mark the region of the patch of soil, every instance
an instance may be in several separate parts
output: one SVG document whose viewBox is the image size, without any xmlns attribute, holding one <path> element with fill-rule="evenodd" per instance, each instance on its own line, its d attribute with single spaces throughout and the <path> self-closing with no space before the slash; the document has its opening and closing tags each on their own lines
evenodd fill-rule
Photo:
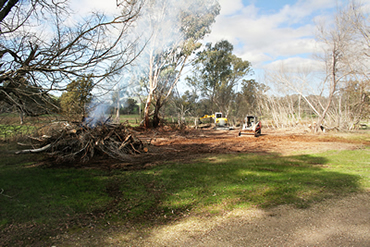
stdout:
<svg viewBox="0 0 370 247">
<path fill-rule="evenodd" d="M 369 234 L 370 224 L 370 216 L 369 212 L 370 202 L 370 193 L 361 193 L 338 199 L 332 199 L 319 203 L 308 209 L 298 209 L 288 205 L 283 205 L 267 210 L 254 209 L 246 210 L 234 210 L 224 215 L 204 218 L 192 217 L 164 226 L 155 227 L 148 233 L 122 231 L 118 233 L 114 231 L 104 237 L 105 242 L 100 243 L 117 246 L 245 246 L 326 246 L 330 247 L 343 246 L 370 246 L 370 238 Z"/>
<path fill-rule="evenodd" d="M 92 160 L 85 164 L 76 164 L 82 167 L 95 167 L 101 169 L 115 169 L 132 170 L 149 168 L 168 161 L 181 162 L 190 162 L 198 158 L 213 154 L 254 153 L 272 153 L 282 155 L 288 155 L 301 153 L 322 152 L 329 150 L 357 149 L 365 145 L 370 145 L 370 141 L 352 141 L 331 135 L 327 134 L 310 134 L 300 130 L 293 132 L 290 130 L 285 131 L 269 129 L 263 129 L 262 135 L 258 137 L 254 137 L 254 135 L 246 135 L 238 136 L 239 130 L 223 130 L 205 129 L 176 131 L 170 130 L 159 129 L 155 130 L 148 130 L 134 131 L 135 136 L 139 138 L 148 149 L 147 153 L 136 154 L 132 156 L 133 159 L 127 162 L 112 159 L 107 156 L 103 156 Z"/>
</svg>

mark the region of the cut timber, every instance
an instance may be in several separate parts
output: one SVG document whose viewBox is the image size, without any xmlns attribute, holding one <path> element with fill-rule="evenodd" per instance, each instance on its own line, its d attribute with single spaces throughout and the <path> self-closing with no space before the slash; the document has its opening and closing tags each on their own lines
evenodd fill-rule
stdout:
<svg viewBox="0 0 370 247">
<path fill-rule="evenodd" d="M 129 141 L 133 138 L 132 137 L 130 134 L 129 136 L 127 136 L 125 140 L 124 139 L 124 143 L 123 141 L 122 143 L 118 149 L 120 150 L 124 148 L 132 142 Z"/>
</svg>

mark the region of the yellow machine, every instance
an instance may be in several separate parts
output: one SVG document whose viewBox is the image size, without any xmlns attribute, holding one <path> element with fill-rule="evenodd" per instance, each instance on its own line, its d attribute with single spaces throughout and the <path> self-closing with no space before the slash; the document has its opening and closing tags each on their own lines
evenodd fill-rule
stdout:
<svg viewBox="0 0 370 247">
<path fill-rule="evenodd" d="M 212 118 L 216 127 L 226 127 L 228 125 L 228 121 L 227 118 L 224 118 L 222 113 L 220 112 L 216 112 L 215 114 L 211 115 L 205 115 L 199 119 L 201 123 L 202 118 L 203 119 Z"/>
</svg>

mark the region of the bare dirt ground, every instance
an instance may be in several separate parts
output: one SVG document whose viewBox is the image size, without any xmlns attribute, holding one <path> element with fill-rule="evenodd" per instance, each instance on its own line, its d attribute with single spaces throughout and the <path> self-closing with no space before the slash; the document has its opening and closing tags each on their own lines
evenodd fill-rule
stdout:
<svg viewBox="0 0 370 247">
<path fill-rule="evenodd" d="M 299 209 L 285 205 L 266 210 L 257 209 L 245 210 L 235 210 L 220 216 L 210 217 L 191 216 L 171 223 L 151 228 L 133 228 L 129 225 L 122 226 L 112 225 L 104 229 L 87 229 L 76 234 L 68 233 L 62 234 L 53 239 L 54 246 L 370 246 L 370 192 L 349 195 L 344 198 L 331 199 L 314 205 L 307 209 Z M 255 139 L 253 135 L 238 137 L 238 131 L 207 130 L 177 131 L 162 129 L 162 130 L 134 133 L 146 143 L 150 143 L 148 153 L 140 155 L 131 162 L 104 162 L 107 169 L 149 169 L 154 166 L 170 161 L 190 162 L 194 159 L 210 154 L 237 153 L 276 153 L 282 155 L 313 153 L 330 150 L 351 150 L 360 149 L 370 145 L 370 141 L 351 141 L 343 139 L 336 135 L 323 134 L 315 135 L 303 131 L 282 131 L 263 129 L 263 135 Z M 97 161 L 96 165 L 102 165 L 101 161 Z"/>
<path fill-rule="evenodd" d="M 256 138 L 254 135 L 246 135 L 238 136 L 239 130 L 222 130 L 204 129 L 175 131 L 165 127 L 159 130 L 142 131 L 142 130 L 132 131 L 138 137 L 147 145 L 149 152 L 135 156 L 128 162 L 117 162 L 110 160 L 102 159 L 98 159 L 88 165 L 101 167 L 103 165 L 110 169 L 139 169 L 151 167 L 169 161 L 190 162 L 195 159 L 210 154 L 256 153 L 273 153 L 281 155 L 322 152 L 329 150 L 357 149 L 370 144 L 370 140 L 364 141 L 352 141 L 342 138 L 338 135 L 328 134 L 312 134 L 303 129 L 301 130 L 287 130 L 263 129 L 262 135 Z"/>
<path fill-rule="evenodd" d="M 137 230 L 125 231 L 115 231 L 108 234 L 104 232 L 103 236 L 106 245 L 115 246 L 334 246 L 370 246 L 370 193 L 364 193 L 350 196 L 345 198 L 324 201 L 308 209 L 298 209 L 284 205 L 266 211 L 257 209 L 247 210 L 235 210 L 223 216 L 211 218 L 201 218 L 191 217 L 170 225 L 154 228 L 149 232 Z M 85 238 L 89 245 L 95 245 L 95 242 Z"/>
</svg>

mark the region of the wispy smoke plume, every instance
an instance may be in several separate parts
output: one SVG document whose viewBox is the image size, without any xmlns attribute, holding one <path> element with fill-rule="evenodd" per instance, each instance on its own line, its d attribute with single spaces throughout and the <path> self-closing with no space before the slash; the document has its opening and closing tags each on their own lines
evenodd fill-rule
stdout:
<svg viewBox="0 0 370 247">
<path fill-rule="evenodd" d="M 137 59 L 135 65 L 142 69 L 149 68 L 149 54 L 160 54 L 170 50 L 178 46 L 188 38 L 189 32 L 186 33 L 191 26 L 195 24 L 190 22 L 195 21 L 193 20 L 184 21 L 184 15 L 190 15 L 201 18 L 210 13 L 215 6 L 219 6 L 217 0 L 189 0 L 185 1 L 173 0 L 148 0 L 144 6 L 140 17 L 135 24 L 135 28 L 133 32 L 134 37 L 140 35 L 142 44 L 146 44 L 145 49 L 141 56 Z M 207 28 L 198 25 L 196 28 Z M 192 37 L 196 39 L 198 37 Z"/>
<path fill-rule="evenodd" d="M 87 118 L 85 120 L 85 124 L 90 127 L 95 127 L 99 125 L 103 124 L 110 120 L 109 111 L 108 113 L 110 106 L 111 105 L 104 103 L 95 104 L 97 103 L 94 104 L 93 103 Z"/>
</svg>

